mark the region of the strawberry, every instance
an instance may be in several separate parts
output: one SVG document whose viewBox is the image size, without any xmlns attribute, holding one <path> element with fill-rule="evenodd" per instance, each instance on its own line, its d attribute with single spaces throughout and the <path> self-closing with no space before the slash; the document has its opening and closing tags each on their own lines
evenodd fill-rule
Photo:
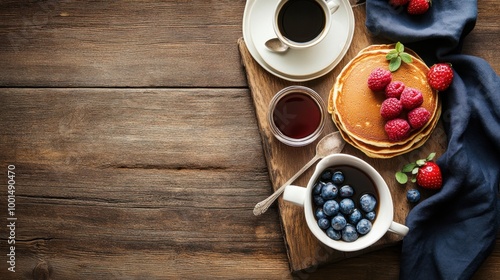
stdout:
<svg viewBox="0 0 500 280">
<path fill-rule="evenodd" d="M 432 162 L 427 162 L 419 168 L 416 178 L 416 181 L 419 186 L 426 189 L 440 189 L 442 185 L 442 175 L 439 167 L 436 163 Z"/>
<path fill-rule="evenodd" d="M 430 6 L 430 0 L 410 0 L 408 5 L 407 8 L 407 12 L 412 15 L 420 15 L 426 13 Z"/>
<path fill-rule="evenodd" d="M 431 66 L 427 75 L 427 79 L 429 84 L 434 90 L 443 91 L 447 89 L 450 85 L 453 79 L 453 70 L 450 63 L 438 63 Z"/>
<path fill-rule="evenodd" d="M 396 180 L 401 184 L 406 184 L 408 180 L 408 176 L 406 172 L 417 176 L 411 179 L 412 182 L 416 182 L 421 188 L 436 190 L 441 188 L 443 180 L 441 172 L 439 167 L 436 163 L 431 160 L 435 157 L 435 153 L 431 153 L 428 157 L 424 159 L 420 159 L 415 162 L 407 164 L 399 171 L 396 174 Z"/>
</svg>

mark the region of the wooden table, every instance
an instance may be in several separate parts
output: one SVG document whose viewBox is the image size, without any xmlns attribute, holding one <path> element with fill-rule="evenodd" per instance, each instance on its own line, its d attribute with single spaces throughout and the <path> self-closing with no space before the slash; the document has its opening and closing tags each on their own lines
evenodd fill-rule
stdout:
<svg viewBox="0 0 500 280">
<path fill-rule="evenodd" d="M 396 279 L 399 271 L 400 246 L 394 246 L 325 266 L 317 267 L 291 275 L 277 210 L 274 205 L 264 216 L 253 217 L 253 205 L 270 194 L 271 186 L 250 92 L 236 42 L 242 35 L 242 19 L 245 1 L 0 1 L 0 172 L 4 177 L 0 182 L 1 217 L 0 270 L 3 279 L 278 279 L 320 279 L 334 275 L 336 279 Z M 496 43 L 500 33 L 499 2 L 494 0 L 481 0 L 478 5 L 479 15 L 475 29 L 466 39 L 463 52 L 485 58 L 498 73 L 500 69 L 500 46 Z M 475 279 L 493 279 L 500 274 L 500 248 L 498 246 L 476 274 Z M 15 204 L 10 204 L 13 215 L 8 216 L 8 170 L 15 171 Z M 15 273 L 9 272 L 8 257 L 11 239 L 15 239 Z M 16 218 L 14 231 L 9 230 L 9 218 Z"/>
</svg>

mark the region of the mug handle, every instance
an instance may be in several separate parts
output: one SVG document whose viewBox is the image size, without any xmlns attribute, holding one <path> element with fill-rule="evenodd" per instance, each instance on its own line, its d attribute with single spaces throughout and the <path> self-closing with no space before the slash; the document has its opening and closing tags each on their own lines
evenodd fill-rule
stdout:
<svg viewBox="0 0 500 280">
<path fill-rule="evenodd" d="M 389 231 L 397 234 L 401 236 L 406 236 L 409 230 L 410 229 L 406 226 L 396 222 L 392 221 L 388 230 Z"/>
<path fill-rule="evenodd" d="M 287 186 L 286 186 L 283 194 L 283 198 L 284 200 L 292 203 L 299 206 L 304 206 L 307 188 L 302 187 L 293 185 L 289 185 Z"/>
<path fill-rule="evenodd" d="M 340 5 L 338 4 L 336 0 L 327 0 L 325 1 L 327 5 L 330 10 L 330 13 L 333 14 L 337 11 Z"/>
</svg>

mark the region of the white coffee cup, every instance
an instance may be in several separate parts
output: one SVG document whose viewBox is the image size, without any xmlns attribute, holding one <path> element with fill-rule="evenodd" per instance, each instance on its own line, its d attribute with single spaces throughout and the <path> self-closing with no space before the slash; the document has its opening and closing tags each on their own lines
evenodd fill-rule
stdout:
<svg viewBox="0 0 500 280">
<path fill-rule="evenodd" d="M 284 200 L 304 207 L 305 219 L 308 227 L 314 236 L 324 244 L 336 250 L 348 252 L 361 250 L 368 247 L 376 242 L 388 231 L 395 233 L 401 236 L 405 236 L 409 230 L 405 225 L 393 221 L 394 215 L 393 203 L 390 191 L 386 183 L 380 174 L 370 165 L 366 162 L 356 157 L 345 154 L 333 154 L 322 159 L 317 165 L 314 173 L 308 183 L 307 188 L 291 185 L 287 186 L 283 195 Z M 312 194 L 314 186 L 323 171 L 329 168 L 334 168 L 337 166 L 347 166 L 345 165 L 359 169 L 367 175 L 373 182 L 378 193 L 378 207 L 375 220 L 373 221 L 371 230 L 365 235 L 360 236 L 357 240 L 350 242 L 331 239 L 319 226 L 315 217 L 315 207 L 313 201 Z M 355 190 L 357 186 L 352 186 Z"/>
<path fill-rule="evenodd" d="M 282 0 L 278 2 L 273 19 L 273 25 L 277 38 L 286 45 L 295 49 L 302 49 L 311 47 L 317 44 L 323 40 L 330 30 L 332 15 L 339 7 L 338 0 Z"/>
</svg>

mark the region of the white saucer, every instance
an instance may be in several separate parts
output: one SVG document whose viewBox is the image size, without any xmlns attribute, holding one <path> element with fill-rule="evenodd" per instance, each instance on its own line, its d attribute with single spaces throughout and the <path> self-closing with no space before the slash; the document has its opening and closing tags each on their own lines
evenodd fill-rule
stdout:
<svg viewBox="0 0 500 280">
<path fill-rule="evenodd" d="M 243 20 L 243 35 L 247 48 L 254 59 L 266 70 L 272 74 L 286 80 L 298 82 L 307 81 L 323 76 L 332 70 L 340 61 L 344 56 L 348 49 L 351 43 L 354 31 L 354 15 L 348 0 L 337 0 L 340 5 L 339 9 L 333 14 L 330 32 L 322 42 L 310 48 L 304 50 L 290 49 L 285 53 L 276 53 L 267 49 L 264 44 L 268 39 L 276 37 L 274 31 L 272 22 L 274 14 L 274 10 L 279 0 L 247 0 Z"/>
</svg>

